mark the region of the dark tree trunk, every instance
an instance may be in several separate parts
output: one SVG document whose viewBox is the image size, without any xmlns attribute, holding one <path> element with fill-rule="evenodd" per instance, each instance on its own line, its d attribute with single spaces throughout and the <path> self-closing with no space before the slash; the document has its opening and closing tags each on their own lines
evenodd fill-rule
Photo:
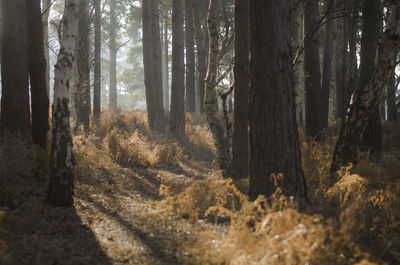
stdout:
<svg viewBox="0 0 400 265">
<path fill-rule="evenodd" d="M 321 121 L 322 108 L 321 103 L 321 80 L 318 37 L 318 32 L 316 32 L 316 26 L 319 20 L 318 9 L 318 1 L 305 1 L 305 14 L 304 25 L 306 34 L 308 34 L 305 41 L 305 64 L 305 80 L 306 102 L 306 132 L 307 138 L 319 141 L 323 140 L 323 125 Z"/>
<path fill-rule="evenodd" d="M 345 114 L 344 99 L 344 95 L 345 65 L 345 40 L 344 17 L 335 19 L 335 37 L 334 46 L 335 52 L 334 50 L 335 58 L 335 74 L 336 104 L 336 118 L 344 121 Z M 342 5 L 342 2 L 337 1 L 339 9 Z M 343 15 L 343 12 L 339 12 L 340 15 Z"/>
<path fill-rule="evenodd" d="M 159 132 L 164 132 L 165 128 L 164 112 L 163 101 L 162 76 L 162 63 L 161 40 L 160 34 L 159 15 L 159 0 L 152 0 L 152 34 L 154 66 L 154 76 L 153 80 L 154 84 L 154 96 L 152 106 L 152 120 L 151 122 L 149 118 L 149 124 L 152 124 L 151 128 Z"/>
<path fill-rule="evenodd" d="M 99 120 L 101 111 L 101 0 L 95 0 L 95 14 L 94 25 L 95 29 L 94 52 L 94 81 L 93 102 L 93 115 L 95 120 Z"/>
<path fill-rule="evenodd" d="M 327 14 L 326 19 L 325 33 L 324 48 L 323 67 L 322 86 L 321 98 L 322 116 L 321 116 L 323 127 L 325 130 L 328 126 L 329 106 L 329 100 L 331 84 L 332 63 L 333 53 L 333 33 L 334 27 L 332 18 L 333 16 L 332 12 L 333 4 L 333 0 L 325 0 L 325 5 L 327 6 L 326 10 Z"/>
<path fill-rule="evenodd" d="M 247 0 L 235 0 L 235 47 L 234 80 L 234 123 L 232 143 L 233 175 L 234 178 L 248 178 L 248 164 L 249 148 L 248 129 L 249 123 L 248 118 L 249 104 L 248 100 L 249 86 L 249 54 L 250 46 L 248 41 L 249 39 L 249 4 Z"/>
<path fill-rule="evenodd" d="M 379 45 L 377 63 L 366 85 L 361 86 L 361 75 L 360 78 L 360 83 L 353 95 L 348 114 L 340 132 L 339 138 L 336 144 L 331 169 L 332 173 L 336 172 L 340 167 L 348 165 L 349 163 L 356 164 L 357 160 L 360 137 L 374 114 L 379 106 L 385 85 L 390 76 L 394 68 L 393 59 L 397 52 L 399 45 L 400 34 L 398 30 L 399 26 L 398 16 L 400 9 L 396 5 L 392 5 L 388 26 Z M 363 52 L 367 48 L 361 48 L 362 53 L 360 58 L 363 58 Z M 364 70 L 360 66 L 360 75 Z M 363 30 L 364 34 L 368 32 Z"/>
<path fill-rule="evenodd" d="M 169 127 L 172 134 L 179 137 L 185 134 L 185 120 L 184 75 L 184 32 L 183 27 L 184 17 L 183 15 L 184 11 L 183 0 L 173 0 L 172 27 L 172 33 L 173 37 L 172 42 L 172 73 L 171 96 L 171 107 Z"/>
<path fill-rule="evenodd" d="M 65 4 L 63 20 L 63 31 L 60 50 L 55 68 L 54 89 L 54 97 L 52 109 L 52 137 L 50 167 L 51 171 L 49 186 L 46 199 L 52 206 L 73 206 L 74 182 L 74 168 L 75 164 L 74 159 L 72 141 L 70 131 L 70 115 L 68 106 L 69 102 L 69 89 L 71 68 L 74 61 L 75 52 L 76 48 L 77 24 L 79 0 L 67 0 Z"/>
<path fill-rule="evenodd" d="M 110 5 L 110 24 L 109 35 L 110 41 L 109 39 L 110 61 L 110 67 L 109 94 L 109 108 L 114 111 L 117 107 L 117 87 L 116 64 L 116 58 L 117 54 L 116 39 L 116 13 L 116 0 L 110 0 L 109 7 Z"/>
<path fill-rule="evenodd" d="M 361 42 L 360 68 L 359 89 L 361 89 L 366 86 L 374 70 L 375 61 L 379 38 L 380 12 L 380 0 L 365 0 L 363 10 L 363 31 Z M 363 134 L 360 147 L 366 151 L 370 151 L 370 155 L 378 158 L 382 150 L 381 121 L 379 111 L 379 104 L 375 110 Z"/>
<path fill-rule="evenodd" d="M 149 126 L 153 131 L 163 132 L 165 127 L 163 104 L 161 61 L 161 46 L 158 16 L 158 2 L 151 1 L 142 1 L 142 8 L 143 30 L 143 54 L 145 78 L 146 100 Z"/>
<path fill-rule="evenodd" d="M 348 2 L 351 12 L 347 19 L 348 23 L 348 44 L 349 48 L 348 65 L 347 63 L 348 68 L 348 72 L 346 88 L 346 94 L 345 109 L 347 110 L 350 103 L 350 99 L 355 89 L 357 81 L 357 50 L 356 43 L 357 39 L 358 23 L 358 9 L 359 3 L 358 5 L 359 0 L 353 0 Z"/>
<path fill-rule="evenodd" d="M 302 169 L 295 112 L 295 103 L 292 78 L 292 66 L 290 58 L 288 17 L 289 17 L 289 0 L 278 1 L 250 1 L 250 32 L 251 52 L 250 71 L 251 86 L 249 98 L 250 102 L 249 108 L 250 118 L 250 198 L 254 201 L 260 194 L 269 197 L 276 191 L 273 174 L 283 173 L 283 178 L 275 178 L 279 187 L 285 195 L 293 196 L 300 202 L 307 200 L 306 186 Z"/>
<path fill-rule="evenodd" d="M 396 121 L 397 119 L 396 97 L 396 91 L 397 89 L 396 84 L 395 73 L 394 70 L 391 74 L 390 78 L 387 85 L 387 117 L 388 121 Z"/>
<path fill-rule="evenodd" d="M 80 0 L 79 5 L 78 33 L 77 46 L 77 59 L 78 81 L 77 86 L 75 92 L 75 100 L 76 120 L 75 131 L 77 131 L 79 127 L 83 125 L 86 132 L 89 130 L 90 116 L 91 109 L 90 94 L 90 79 L 89 56 L 89 12 L 88 8 L 89 6 L 88 0 Z"/>
<path fill-rule="evenodd" d="M 198 89 L 196 93 L 198 98 L 199 106 L 200 113 L 204 113 L 204 109 L 205 87 L 205 81 L 207 65 L 207 47 L 206 43 L 208 43 L 207 38 L 207 34 L 204 34 L 202 30 L 200 17 L 199 12 L 200 5 L 199 0 L 194 1 L 192 0 L 192 6 L 195 34 L 195 38 L 197 49 L 197 69 L 198 73 L 196 74 L 198 82 Z M 206 35 L 206 38 L 203 36 Z"/>
<path fill-rule="evenodd" d="M 44 49 L 44 45 L 42 23 L 40 3 L 40 0 L 27 1 L 28 17 L 27 21 L 29 44 L 29 68 L 31 88 L 32 120 L 32 139 L 33 143 L 40 146 L 43 150 L 47 150 L 48 142 L 49 120 L 49 101 L 46 74 L 46 69 L 47 69 Z"/>
<path fill-rule="evenodd" d="M 30 138 L 30 128 L 29 83 L 28 52 L 26 13 L 26 0 L 14 0 L 12 1 L 2 1 L 3 13 L 2 52 L 1 63 L 2 85 L 1 112 L 1 119 L 0 123 L 2 131 L 7 131 L 13 134 L 21 134 Z"/>
<path fill-rule="evenodd" d="M 186 111 L 191 113 L 195 112 L 195 62 L 194 39 L 194 28 L 192 8 L 192 0 L 185 0 L 185 30 L 186 52 L 186 84 L 185 82 L 186 88 Z"/>
<path fill-rule="evenodd" d="M 169 57 L 168 32 L 167 22 L 165 20 L 164 23 L 164 31 L 163 38 L 164 36 L 163 44 L 164 48 L 163 53 L 163 81 L 163 91 L 164 105 L 164 109 L 168 111 L 169 109 L 170 102 L 169 97 Z"/>
</svg>

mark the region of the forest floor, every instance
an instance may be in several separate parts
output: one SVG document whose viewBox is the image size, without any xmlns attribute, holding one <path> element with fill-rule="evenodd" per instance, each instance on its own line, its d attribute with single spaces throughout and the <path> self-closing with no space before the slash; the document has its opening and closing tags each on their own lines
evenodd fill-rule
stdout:
<svg viewBox="0 0 400 265">
<path fill-rule="evenodd" d="M 91 130 L 90 135 L 78 134 L 74 138 L 76 169 L 74 207 L 56 209 L 44 203 L 48 177 L 44 174 L 32 174 L 37 165 L 30 149 L 13 138 L 7 139 L 8 144 L 0 147 L 0 264 L 248 264 L 400 264 L 400 125 L 387 123 L 384 127 L 386 151 L 382 162 L 372 163 L 362 157 L 358 168 L 343 168 L 340 179 L 333 187 L 327 172 L 337 129 L 332 127 L 326 144 L 302 143 L 303 162 L 312 208 L 300 213 L 294 203 L 277 192 L 267 206 L 264 198 L 249 203 L 246 194 L 247 180 L 240 180 L 233 185 L 231 180 L 222 179 L 216 164 L 212 137 L 201 117 L 187 116 L 187 136 L 178 141 L 170 137 L 152 134 L 147 127 L 144 111 L 107 116 Z"/>
</svg>

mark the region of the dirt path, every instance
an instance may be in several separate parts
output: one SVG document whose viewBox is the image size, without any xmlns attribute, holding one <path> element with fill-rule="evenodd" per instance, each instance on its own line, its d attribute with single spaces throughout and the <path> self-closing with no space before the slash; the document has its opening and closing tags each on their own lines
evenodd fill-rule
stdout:
<svg viewBox="0 0 400 265">
<path fill-rule="evenodd" d="M 178 249 L 178 242 L 190 244 L 194 239 L 190 232 L 192 224 L 184 220 L 170 215 L 160 214 L 160 209 L 154 204 L 163 199 L 159 194 L 159 188 L 161 184 L 166 185 L 175 190 L 182 190 L 194 180 L 205 177 L 211 171 L 211 165 L 205 163 L 180 164 L 179 166 L 166 168 L 128 169 L 119 166 L 111 172 L 98 175 L 77 177 L 75 191 L 75 207 L 67 209 L 55 209 L 43 203 L 44 185 L 38 185 L 27 191 L 16 209 L 3 211 L 0 217 L 1 226 L 0 233 L 0 264 L 181 264 L 191 258 Z"/>
</svg>

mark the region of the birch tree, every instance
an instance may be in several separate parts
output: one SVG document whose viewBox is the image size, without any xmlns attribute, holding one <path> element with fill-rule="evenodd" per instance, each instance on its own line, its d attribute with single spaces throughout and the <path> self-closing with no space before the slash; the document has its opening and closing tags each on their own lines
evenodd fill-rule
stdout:
<svg viewBox="0 0 400 265">
<path fill-rule="evenodd" d="M 62 21 L 62 34 L 59 53 L 55 67 L 54 92 L 52 111 L 52 137 L 50 166 L 51 172 L 49 185 L 46 200 L 54 206 L 70 206 L 73 204 L 74 184 L 74 162 L 72 141 L 70 131 L 70 114 L 68 106 L 69 99 L 70 74 L 72 65 L 74 61 L 76 46 L 76 40 L 78 21 L 78 12 L 79 0 L 67 0 L 65 4 L 64 13 Z"/>
</svg>

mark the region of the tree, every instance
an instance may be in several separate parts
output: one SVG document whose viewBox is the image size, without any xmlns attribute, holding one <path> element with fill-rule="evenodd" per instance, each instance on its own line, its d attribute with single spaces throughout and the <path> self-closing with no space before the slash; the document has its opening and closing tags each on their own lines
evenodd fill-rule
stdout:
<svg viewBox="0 0 400 265">
<path fill-rule="evenodd" d="M 388 112 L 387 113 L 387 117 L 388 121 L 395 121 L 397 120 L 397 116 L 396 97 L 396 93 L 398 82 L 396 82 L 396 80 L 395 71 L 392 71 L 392 73 L 388 82 L 387 87 L 387 108 Z"/>
<path fill-rule="evenodd" d="M 367 84 L 374 69 L 376 54 L 379 38 L 379 31 L 381 20 L 380 11 L 381 9 L 379 0 L 365 0 L 363 10 L 363 24 L 361 44 L 360 67 L 360 76 L 358 86 L 363 87 Z M 370 155 L 378 159 L 382 151 L 382 145 L 381 124 L 379 106 L 378 106 L 375 111 L 363 133 L 360 148 L 370 151 Z"/>
<path fill-rule="evenodd" d="M 232 160 L 231 159 L 229 140 L 226 134 L 224 126 L 221 120 L 217 117 L 216 102 L 216 91 L 218 68 L 219 57 L 218 26 L 217 14 L 218 0 L 210 0 L 207 19 L 209 43 L 208 64 L 205 86 L 205 98 L 204 109 L 207 121 L 211 130 L 214 140 L 214 144 L 217 151 L 218 161 L 224 176 L 228 177 L 230 174 Z"/>
<path fill-rule="evenodd" d="M 340 11 L 337 12 L 339 17 L 335 21 L 335 38 L 334 42 L 335 70 L 335 77 L 336 99 L 336 118 L 345 121 L 345 110 L 344 101 L 345 95 L 344 91 L 345 83 L 345 72 L 346 64 L 345 60 L 347 51 L 347 47 L 344 28 L 345 16 L 342 6 L 344 5 L 344 0 L 336 1 L 337 7 Z"/>
<path fill-rule="evenodd" d="M 184 14 L 183 0 L 173 0 L 172 25 L 172 33 L 173 37 L 172 42 L 172 74 L 170 118 L 169 127 L 172 134 L 176 136 L 182 136 L 185 132 L 185 120 L 184 75 L 184 32 L 183 28 L 184 18 L 183 14 Z"/>
<path fill-rule="evenodd" d="M 94 52 L 94 81 L 93 102 L 93 115 L 96 121 L 100 119 L 101 105 L 101 0 L 94 0 L 95 10 L 94 26 L 95 28 Z"/>
<path fill-rule="evenodd" d="M 164 20 L 163 41 L 163 59 L 162 64 L 163 62 L 163 71 L 162 69 L 163 77 L 163 97 L 164 109 L 168 111 L 169 109 L 170 102 L 169 95 L 169 55 L 168 53 L 169 49 L 168 32 L 168 28 L 166 20 Z"/>
<path fill-rule="evenodd" d="M 116 63 L 117 50 L 116 43 L 116 29 L 117 25 L 116 16 L 116 0 L 109 0 L 110 15 L 109 36 L 109 40 L 110 62 L 110 68 L 109 99 L 109 108 L 114 111 L 117 107 L 117 86 Z"/>
<path fill-rule="evenodd" d="M 77 44 L 77 60 L 78 80 L 77 85 L 74 96 L 75 102 L 76 116 L 77 116 L 76 122 L 75 131 L 83 124 L 85 131 L 89 131 L 90 115 L 91 111 L 90 92 L 90 79 L 89 56 L 89 12 L 88 7 L 89 5 L 88 0 L 80 0 L 79 5 L 78 33 Z"/>
<path fill-rule="evenodd" d="M 324 43 L 323 69 L 322 81 L 321 100 L 322 111 L 321 116 L 323 127 L 324 129 L 328 128 L 329 104 L 329 99 L 331 84 L 332 61 L 333 55 L 333 35 L 334 26 L 332 10 L 333 4 L 333 0 L 325 0 L 324 5 L 325 3 L 326 9 L 325 11 L 326 13 L 325 38 Z"/>
<path fill-rule="evenodd" d="M 249 154 L 248 129 L 248 116 L 249 70 L 249 49 L 250 49 L 248 40 L 249 38 L 249 6 L 247 0 L 235 0 L 235 47 L 234 80 L 234 123 L 232 143 L 232 156 L 233 178 L 244 178 L 248 177 L 248 158 Z"/>
<path fill-rule="evenodd" d="M 22 0 L 16 0 L 14 1 L 2 1 L 3 12 L 2 39 L 2 51 L 1 62 L 2 84 L 1 112 L 0 125 L 2 130 L 15 134 L 22 134 L 29 138 L 31 129 L 30 124 L 29 87 L 28 49 L 27 32 L 26 7 L 26 1 Z"/>
<path fill-rule="evenodd" d="M 146 97 L 147 109 L 149 125 L 151 129 L 160 132 L 164 131 L 165 122 L 164 121 L 163 98 L 161 78 L 161 47 L 159 26 L 153 24 L 158 24 L 158 15 L 153 15 L 154 11 L 158 13 L 158 2 L 154 3 L 154 0 L 142 1 L 143 37 L 143 57 L 145 81 Z"/>
<path fill-rule="evenodd" d="M 43 35 L 42 20 L 41 15 L 40 0 L 27 1 L 27 22 L 29 45 L 29 69 L 31 89 L 32 127 L 32 138 L 33 144 L 40 146 L 42 150 L 46 151 L 48 146 L 49 116 L 49 102 L 47 82 L 47 68 L 45 54 Z"/>
<path fill-rule="evenodd" d="M 205 1 L 206 0 L 197 0 L 192 2 L 192 8 L 194 25 L 195 33 L 195 39 L 197 50 L 197 61 L 196 59 L 197 67 L 197 72 L 196 76 L 198 83 L 198 89 L 196 93 L 198 98 L 199 105 L 199 109 L 200 113 L 204 113 L 205 84 L 205 80 L 207 67 L 207 57 L 208 37 L 207 33 L 203 32 L 201 19 L 200 14 L 201 8 Z"/>
<path fill-rule="evenodd" d="M 49 186 L 46 199 L 52 206 L 70 206 L 73 204 L 74 184 L 74 161 L 72 141 L 70 133 L 70 115 L 68 107 L 69 101 L 69 94 L 70 74 L 75 55 L 78 20 L 78 14 L 79 0 L 67 0 L 65 4 L 63 19 L 63 31 L 60 45 L 61 45 L 55 68 L 54 89 L 54 94 L 52 110 L 52 137 L 50 167 L 51 171 Z"/>
<path fill-rule="evenodd" d="M 195 112 L 195 61 L 194 38 L 194 29 L 192 7 L 192 0 L 184 0 L 185 10 L 185 31 L 186 53 L 186 84 L 185 82 L 186 88 L 186 112 Z"/>
<path fill-rule="evenodd" d="M 44 49 L 46 64 L 46 74 L 47 92 L 49 98 L 50 84 L 50 67 L 49 46 L 49 33 L 48 35 L 49 27 L 49 20 L 50 10 L 51 4 L 52 6 L 51 0 L 42 0 L 42 11 L 43 9 L 42 16 L 42 23 L 43 33 Z"/>
<path fill-rule="evenodd" d="M 400 26 L 398 17 L 400 12 L 399 1 L 395 1 L 390 8 L 390 16 L 387 28 L 384 33 L 378 46 L 377 61 L 373 70 L 365 86 L 358 86 L 352 97 L 352 103 L 349 108 L 345 121 L 341 128 L 338 140 L 336 144 L 330 172 L 335 173 L 340 167 L 348 165 L 349 163 L 356 164 L 357 160 L 360 137 L 368 124 L 369 121 L 380 104 L 384 87 L 394 68 L 393 61 L 399 47 L 400 34 L 399 30 Z"/>
<path fill-rule="evenodd" d="M 289 26 L 288 21 L 290 0 L 282 0 L 278 2 L 274 1 L 250 1 L 250 38 L 251 46 L 250 75 L 251 85 L 249 97 L 250 148 L 250 197 L 253 201 L 258 195 L 271 196 L 275 191 L 273 174 L 283 173 L 283 179 L 279 180 L 279 186 L 284 194 L 295 197 L 299 202 L 307 199 L 306 186 L 302 169 L 296 121 L 294 95 L 292 77 L 292 66 L 290 57 L 289 38 Z"/>
<path fill-rule="evenodd" d="M 307 35 L 305 41 L 304 48 L 305 58 L 304 62 L 305 70 L 306 112 L 306 134 L 309 139 L 314 139 L 318 141 L 323 140 L 323 126 L 321 117 L 322 109 L 320 102 L 321 98 L 321 77 L 318 38 L 317 28 L 319 20 L 318 9 L 318 1 L 305 1 L 304 14 L 304 23 L 305 31 Z"/>
</svg>

